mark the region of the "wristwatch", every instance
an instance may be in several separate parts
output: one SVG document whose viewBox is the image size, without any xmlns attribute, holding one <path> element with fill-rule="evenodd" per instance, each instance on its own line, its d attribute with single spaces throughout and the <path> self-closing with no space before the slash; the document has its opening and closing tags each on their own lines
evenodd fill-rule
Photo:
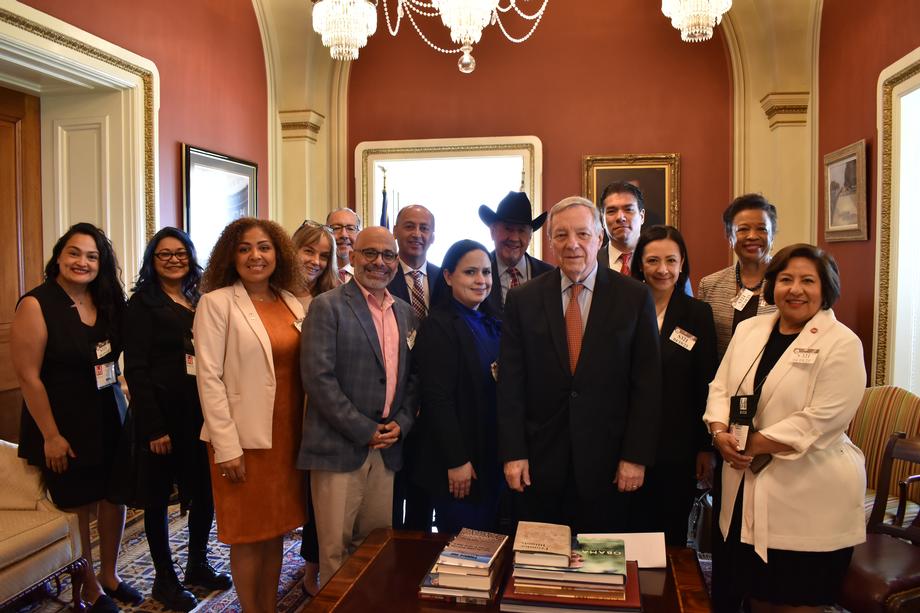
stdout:
<svg viewBox="0 0 920 613">
<path fill-rule="evenodd" d="M 722 433 L 728 432 L 728 430 L 724 429 L 719 429 L 721 430 L 716 430 L 711 432 L 711 445 L 716 448 L 716 436 Z"/>
</svg>

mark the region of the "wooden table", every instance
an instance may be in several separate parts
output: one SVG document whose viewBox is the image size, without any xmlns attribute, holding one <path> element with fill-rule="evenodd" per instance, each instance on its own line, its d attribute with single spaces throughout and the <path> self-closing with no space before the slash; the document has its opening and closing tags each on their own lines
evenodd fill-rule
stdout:
<svg viewBox="0 0 920 613">
<path fill-rule="evenodd" d="M 304 612 L 372 613 L 397 612 L 441 612 L 453 610 L 492 612 L 500 610 L 497 601 L 487 606 L 461 605 L 421 600 L 417 596 L 418 585 L 447 541 L 447 535 L 379 529 L 373 532 L 320 592 L 305 607 Z M 644 613 L 707 613 L 712 609 L 694 550 L 682 548 L 667 548 L 668 569 L 640 569 L 640 583 Z"/>
</svg>

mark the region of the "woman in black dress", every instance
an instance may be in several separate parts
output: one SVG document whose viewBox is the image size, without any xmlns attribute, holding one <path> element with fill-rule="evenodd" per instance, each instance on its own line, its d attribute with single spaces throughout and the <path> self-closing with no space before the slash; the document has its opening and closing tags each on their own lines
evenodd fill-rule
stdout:
<svg viewBox="0 0 920 613">
<path fill-rule="evenodd" d="M 420 330 L 414 352 L 420 365 L 421 410 L 415 427 L 419 429 L 421 446 L 414 476 L 417 483 L 426 488 L 432 496 L 438 532 L 455 533 L 464 527 L 482 530 L 496 530 L 498 521 L 499 497 L 505 482 L 497 452 L 496 380 L 500 333 L 500 323 L 488 310 L 487 298 L 492 286 L 491 265 L 486 248 L 475 241 L 462 240 L 449 247 L 442 264 L 443 278 L 438 280 L 439 289 L 432 294 L 445 296 L 443 303 L 432 308 Z"/>
<path fill-rule="evenodd" d="M 118 266 L 111 243 L 100 229 L 88 223 L 77 223 L 57 241 L 45 269 L 45 282 L 25 295 L 18 304 L 11 331 L 11 354 L 24 399 L 21 421 L 19 455 L 42 470 L 45 483 L 54 504 L 78 515 L 82 551 L 88 562 L 83 574 L 81 599 L 92 604 L 91 612 L 119 610 L 112 597 L 137 605 L 142 599 L 138 591 L 120 580 L 115 568 L 125 521 L 125 507 L 106 501 L 115 453 L 122 426 L 123 395 L 116 377 L 116 364 L 122 349 L 121 330 L 125 296 L 118 277 Z M 101 567 L 99 576 L 94 575 L 90 523 L 94 515 L 97 519 Z"/>
<path fill-rule="evenodd" d="M 136 415 L 138 444 L 144 447 L 138 455 L 143 466 L 139 473 L 145 477 L 139 487 L 144 503 L 145 530 L 156 572 L 152 595 L 168 609 L 187 611 L 198 605 L 195 596 L 184 588 L 176 575 L 168 542 L 167 507 L 173 484 L 177 484 L 180 503 L 189 513 L 188 561 L 184 577 L 184 584 L 201 586 L 211 590 L 226 590 L 233 586 L 230 576 L 216 572 L 208 563 L 206 556 L 208 539 L 214 515 L 206 447 L 199 438 L 203 420 L 196 386 L 192 327 L 202 271 L 197 262 L 194 246 L 186 233 L 168 226 L 159 231 L 147 245 L 141 269 L 125 317 L 125 374 L 132 392 L 132 409 Z"/>
<path fill-rule="evenodd" d="M 683 236 L 672 226 L 654 225 L 643 231 L 634 251 L 631 273 L 634 278 L 647 284 L 654 299 L 659 328 L 662 380 L 666 383 L 663 389 L 662 418 L 655 464 L 647 469 L 645 483 L 638 493 L 637 515 L 632 522 L 635 531 L 663 531 L 668 545 L 685 547 L 687 543 L 688 521 L 698 480 L 712 482 L 713 455 L 709 435 L 702 423 L 708 394 L 708 386 L 715 374 L 718 364 L 715 327 L 711 307 L 706 303 L 686 295 L 682 290 L 689 275 L 689 259 Z"/>
</svg>

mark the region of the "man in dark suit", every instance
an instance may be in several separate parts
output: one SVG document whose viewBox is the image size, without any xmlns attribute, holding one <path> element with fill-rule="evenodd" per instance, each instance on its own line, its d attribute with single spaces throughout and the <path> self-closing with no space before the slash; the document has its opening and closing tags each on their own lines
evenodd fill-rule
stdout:
<svg viewBox="0 0 920 613">
<path fill-rule="evenodd" d="M 393 279 L 388 286 L 389 292 L 410 304 L 419 319 L 424 319 L 434 302 L 433 295 L 441 269 L 427 261 L 427 251 L 435 239 L 435 220 L 433 214 L 424 206 L 416 204 L 402 208 L 397 215 L 393 230 L 398 247 L 399 266 Z"/>
<path fill-rule="evenodd" d="M 417 384 L 410 365 L 410 353 L 418 323 L 410 306 L 400 300 L 394 300 L 386 289 L 396 270 L 396 243 L 386 228 L 374 227 L 361 231 L 349 256 L 355 272 L 353 280 L 315 298 L 303 327 L 301 373 L 308 400 L 298 468 L 311 471 L 311 487 L 318 539 L 321 583 L 325 583 L 371 530 L 392 525 L 393 474 L 402 467 L 402 440 L 412 426 L 417 410 Z"/>
<path fill-rule="evenodd" d="M 607 185 L 602 192 L 599 204 L 604 221 L 608 242 L 598 252 L 598 262 L 600 266 L 613 269 L 627 276 L 630 274 L 632 255 L 638 241 L 642 225 L 645 219 L 645 209 L 642 191 L 630 182 L 620 181 Z"/>
<path fill-rule="evenodd" d="M 505 306 L 499 364 L 498 395 L 499 455 L 509 487 L 519 493 L 519 519 L 568 524 L 581 533 L 627 531 L 632 493 L 642 486 L 645 468 L 655 457 L 661 407 L 661 381 L 656 313 L 650 293 L 642 284 L 597 265 L 596 255 L 601 241 L 602 225 L 598 209 L 586 198 L 569 197 L 555 205 L 549 215 L 549 238 L 560 268 L 509 292 Z"/>
<path fill-rule="evenodd" d="M 599 205 L 605 226 L 607 242 L 599 249 L 597 257 L 598 265 L 604 268 L 610 268 L 630 277 L 632 266 L 641 264 L 633 261 L 633 254 L 640 237 L 640 233 L 646 218 L 646 212 L 643 194 L 639 187 L 627 181 L 619 181 L 607 185 L 602 192 Z M 685 294 L 692 297 L 693 293 L 688 276 L 681 285 Z M 659 222 L 650 222 L 651 226 Z"/>
<path fill-rule="evenodd" d="M 420 322 L 427 316 L 432 304 L 436 304 L 436 290 L 441 269 L 427 261 L 427 252 L 435 237 L 435 220 L 433 214 L 424 206 L 414 204 L 400 209 L 396 218 L 393 231 L 398 247 L 398 265 L 396 273 L 388 288 L 391 294 L 409 303 Z M 429 530 L 432 522 L 432 504 L 425 490 L 413 483 L 409 477 L 412 473 L 420 442 L 415 432 L 404 438 L 404 464 L 402 469 L 396 473 L 394 481 L 393 514 L 393 526 L 398 529 Z"/>
<path fill-rule="evenodd" d="M 501 314 L 508 290 L 552 270 L 552 266 L 526 253 L 531 241 L 533 232 L 542 226 L 546 218 L 546 211 L 531 220 L 532 206 L 525 192 L 509 192 L 502 200 L 494 213 L 487 205 L 482 205 L 479 210 L 480 219 L 489 227 L 496 248 L 491 254 L 493 287 L 487 300 L 495 313 Z"/>
</svg>

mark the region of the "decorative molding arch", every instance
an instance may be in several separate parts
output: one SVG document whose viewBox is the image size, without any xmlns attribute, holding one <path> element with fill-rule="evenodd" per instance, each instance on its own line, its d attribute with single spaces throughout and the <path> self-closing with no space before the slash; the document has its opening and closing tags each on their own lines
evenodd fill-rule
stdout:
<svg viewBox="0 0 920 613">
<path fill-rule="evenodd" d="M 281 186 L 282 174 L 279 170 L 280 166 L 282 141 L 281 132 L 281 122 L 278 110 L 278 86 L 279 80 L 278 59 L 280 54 L 277 38 L 272 33 L 269 27 L 269 20 L 265 3 L 271 0 L 252 0 L 253 7 L 258 23 L 264 53 L 268 98 L 267 102 L 268 166 L 267 170 L 268 200 L 268 219 L 277 220 L 280 214 L 278 202 L 279 196 L 282 192 Z"/>
</svg>

